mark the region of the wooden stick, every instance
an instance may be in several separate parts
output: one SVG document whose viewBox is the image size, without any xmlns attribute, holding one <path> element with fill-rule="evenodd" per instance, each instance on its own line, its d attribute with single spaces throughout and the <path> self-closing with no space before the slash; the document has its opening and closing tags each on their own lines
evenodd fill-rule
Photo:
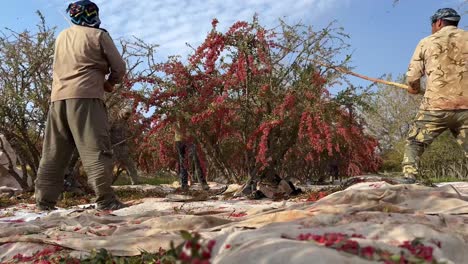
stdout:
<svg viewBox="0 0 468 264">
<path fill-rule="evenodd" d="M 62 17 L 66 20 L 64 21 L 68 22 L 69 26 L 72 26 L 72 24 L 68 18 L 67 20 L 67 17 L 62 13 L 64 12 L 60 12 L 60 11 L 57 7 L 57 11 L 61 16 L 62 14 Z"/>
<path fill-rule="evenodd" d="M 324 63 L 317 61 L 313 60 L 315 62 L 322 66 L 334 69 L 345 74 L 353 75 L 354 76 L 363 79 L 373 82 L 385 84 L 408 90 L 410 86 L 403 84 L 394 82 L 386 81 L 381 79 L 373 78 L 363 75 L 353 72 L 342 67 L 330 65 L 327 65 Z"/>
</svg>

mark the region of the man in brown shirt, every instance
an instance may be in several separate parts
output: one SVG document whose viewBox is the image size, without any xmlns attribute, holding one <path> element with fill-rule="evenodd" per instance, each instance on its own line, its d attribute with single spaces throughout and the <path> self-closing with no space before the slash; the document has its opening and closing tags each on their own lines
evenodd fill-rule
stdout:
<svg viewBox="0 0 468 264">
<path fill-rule="evenodd" d="M 419 160 L 426 147 L 430 145 L 436 137 L 449 128 L 463 149 L 468 158 L 468 69 L 468 33 L 457 27 L 461 17 L 456 11 L 450 8 L 444 8 L 439 10 L 431 17 L 432 27 L 432 35 L 427 37 L 420 41 L 411 60 L 407 74 L 407 82 L 410 87 L 409 92 L 415 94 L 421 92 L 421 77 L 426 76 L 426 87 L 422 104 L 410 131 L 407 141 L 403 163 L 403 172 L 408 183 L 414 182 L 419 174 Z"/>
<path fill-rule="evenodd" d="M 97 209 L 114 210 L 124 206 L 115 196 L 111 187 L 113 163 L 107 112 L 103 99 L 104 91 L 111 92 L 114 85 L 121 81 L 126 71 L 126 66 L 111 38 L 105 30 L 100 29 L 99 10 L 95 4 L 87 0 L 83 0 L 70 4 L 67 10 L 74 25 L 60 33 L 56 40 L 53 70 L 53 80 L 51 101 L 43 144 L 43 150 L 35 186 L 36 203 L 39 210 L 52 210 L 63 189 L 63 180 L 66 168 L 70 160 L 73 150 L 77 149 L 88 177 L 88 181 L 95 192 Z"/>
</svg>

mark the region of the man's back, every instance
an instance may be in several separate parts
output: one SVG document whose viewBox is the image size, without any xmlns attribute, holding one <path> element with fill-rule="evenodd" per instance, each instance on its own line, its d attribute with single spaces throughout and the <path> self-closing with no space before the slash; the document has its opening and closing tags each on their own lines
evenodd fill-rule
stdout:
<svg viewBox="0 0 468 264">
<path fill-rule="evenodd" d="M 424 39 L 419 43 L 412 60 L 410 64 L 410 68 L 407 75 L 409 81 L 416 80 L 419 75 L 426 75 L 427 79 L 424 100 L 421 106 L 422 110 L 445 110 L 468 109 L 468 32 L 453 26 L 446 26 L 436 33 Z"/>
<path fill-rule="evenodd" d="M 78 98 L 103 98 L 104 94 L 103 88 L 106 74 L 110 72 L 109 68 L 118 75 L 119 80 L 125 71 L 125 65 L 112 40 L 107 32 L 101 29 L 75 25 L 60 33 L 56 41 L 55 47 L 52 92 L 51 101 Z"/>
</svg>

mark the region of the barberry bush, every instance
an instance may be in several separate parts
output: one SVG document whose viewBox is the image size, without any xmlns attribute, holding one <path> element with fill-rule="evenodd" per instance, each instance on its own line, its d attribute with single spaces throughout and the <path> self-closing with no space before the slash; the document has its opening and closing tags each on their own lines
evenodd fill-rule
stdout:
<svg viewBox="0 0 468 264">
<path fill-rule="evenodd" d="M 225 32 L 218 30 L 218 21 L 214 18 L 211 30 L 204 41 L 186 60 L 176 56 L 163 63 L 152 63 L 149 71 L 127 77 L 122 93 L 134 102 L 135 111 L 142 113 L 135 119 L 140 136 L 135 139 L 138 150 L 140 165 L 151 172 L 176 165 L 172 128 L 177 121 L 186 129 L 201 154 L 202 164 L 210 177 L 223 178 L 232 182 L 242 182 L 246 177 L 260 175 L 277 175 L 316 180 L 332 172 L 345 177 L 378 170 L 380 161 L 375 152 L 377 141 L 364 133 L 363 124 L 354 108 L 360 97 L 353 89 L 346 89 L 334 96 L 327 90 L 336 84 L 346 88 L 347 81 L 341 74 L 322 66 L 324 62 L 345 66 L 350 58 L 344 54 L 348 46 L 345 41 L 347 36 L 333 23 L 322 29 L 301 25 L 289 25 L 281 21 L 279 26 L 273 29 L 265 29 L 255 16 L 252 22 L 238 21 Z"/>
</svg>

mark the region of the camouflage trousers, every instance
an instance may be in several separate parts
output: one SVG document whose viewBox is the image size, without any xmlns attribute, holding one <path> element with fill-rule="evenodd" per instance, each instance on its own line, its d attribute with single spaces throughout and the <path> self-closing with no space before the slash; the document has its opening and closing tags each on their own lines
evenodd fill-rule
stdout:
<svg viewBox="0 0 468 264">
<path fill-rule="evenodd" d="M 127 173 L 130 177 L 132 185 L 140 184 L 139 183 L 139 178 L 137 170 L 135 165 L 130 155 L 130 150 L 128 146 L 124 144 L 124 145 L 117 146 L 113 148 L 114 163 L 117 163 L 127 171 Z"/>
<path fill-rule="evenodd" d="M 441 134 L 448 128 L 457 141 L 462 147 L 466 157 L 468 158 L 468 110 L 450 110 L 428 111 L 421 110 L 417 115 L 413 124 L 410 129 L 405 150 L 403 162 L 403 173 L 417 176 L 419 173 L 419 166 L 420 158 L 426 148 Z"/>
</svg>

